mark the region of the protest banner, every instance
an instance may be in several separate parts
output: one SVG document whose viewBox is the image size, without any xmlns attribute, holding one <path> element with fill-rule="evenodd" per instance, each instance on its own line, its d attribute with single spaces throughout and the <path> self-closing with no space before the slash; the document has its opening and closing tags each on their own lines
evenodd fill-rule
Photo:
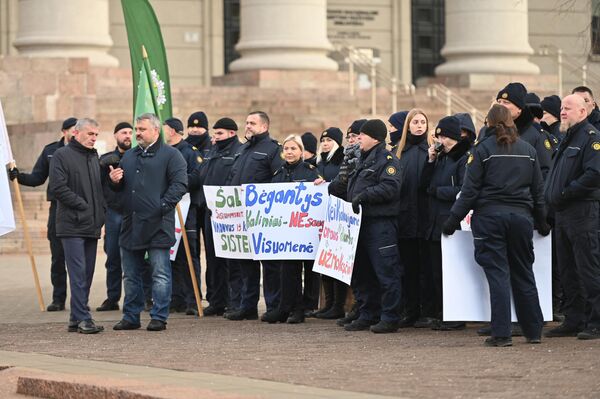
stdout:
<svg viewBox="0 0 600 399">
<path fill-rule="evenodd" d="M 245 208 L 242 201 L 243 197 L 243 190 L 241 186 L 204 186 L 204 191 L 208 209 L 211 211 L 211 225 L 213 233 L 213 237 L 215 253 L 217 257 L 234 259 L 252 259 L 252 253 L 248 234 L 246 230 L 245 213 Z"/>
<path fill-rule="evenodd" d="M 329 196 L 326 215 L 321 239 L 312 271 L 329 276 L 350 285 L 353 269 L 357 245 L 361 222 L 361 214 L 354 214 L 351 203 L 346 202 L 334 196 Z"/>
<path fill-rule="evenodd" d="M 170 249 L 170 260 L 173 261 L 175 260 L 181 239 L 182 235 L 182 231 L 179 219 L 175 216 L 175 237 L 176 241 L 174 245 Z M 190 196 L 187 192 L 182 198 L 179 204 L 181 211 L 184 222 L 186 220 L 190 205 Z"/>
<path fill-rule="evenodd" d="M 312 183 L 297 182 L 295 183 L 260 184 L 248 184 L 242 186 L 244 193 L 245 220 L 254 260 L 311 260 L 315 258 L 324 221 L 328 194 L 326 184 L 316 186 Z"/>
<path fill-rule="evenodd" d="M 443 316 L 444 321 L 490 321 L 490 298 L 488 282 L 482 268 L 477 263 L 474 258 L 474 252 L 473 237 L 471 231 L 457 231 L 451 236 L 442 235 Z M 541 308 L 545 321 L 552 321 L 552 281 L 551 258 L 551 236 L 542 237 L 535 231 L 533 240 L 535 259 L 533 267 L 538 293 Z M 517 321 L 513 303 L 512 306 L 512 322 Z"/>
</svg>

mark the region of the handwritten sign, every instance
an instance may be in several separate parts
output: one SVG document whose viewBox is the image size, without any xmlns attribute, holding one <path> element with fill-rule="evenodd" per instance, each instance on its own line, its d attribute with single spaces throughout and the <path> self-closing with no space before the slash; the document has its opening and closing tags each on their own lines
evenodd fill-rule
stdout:
<svg viewBox="0 0 600 399">
<path fill-rule="evenodd" d="M 354 214 L 351 203 L 346 202 L 335 196 L 329 196 L 325 221 L 323 229 L 322 238 L 318 248 L 317 255 L 313 267 L 313 271 L 319 273 L 329 276 L 350 285 L 354 263 L 361 222 L 361 214 Z"/>
</svg>

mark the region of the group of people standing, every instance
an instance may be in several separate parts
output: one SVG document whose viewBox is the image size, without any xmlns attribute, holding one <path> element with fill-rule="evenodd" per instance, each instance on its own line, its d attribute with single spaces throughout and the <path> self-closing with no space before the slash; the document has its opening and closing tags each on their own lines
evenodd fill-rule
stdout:
<svg viewBox="0 0 600 399">
<path fill-rule="evenodd" d="M 117 149 L 99 158 L 93 147 L 99 131 L 95 120 L 69 118 L 63 125 L 63 139 L 46 147 L 30 175 L 12 169 L 8 174 L 24 185 L 41 185 L 49 174 L 48 198 L 51 202 L 48 235 L 51 243 L 54 298 L 48 310 L 64 310 L 66 277 L 60 267 L 63 250 L 71 285 L 71 312 L 69 330 L 90 333 L 102 331 L 89 314 L 88 299 L 100 230 L 106 219 L 107 298 L 97 311 L 119 309 L 122 276 L 124 290 L 123 317 L 113 330 L 140 329 L 140 312 L 150 310 L 149 331 L 165 330 L 169 312 L 198 313 L 184 249 L 180 247 L 175 261 L 169 262 L 169 249 L 175 242 L 174 227 L 175 207 L 185 193 L 190 192 L 191 205 L 185 222 L 196 279 L 200 278 L 200 235 L 203 231 L 206 259 L 206 316 L 222 315 L 231 321 L 258 319 L 261 274 L 266 311 L 259 319 L 269 323 L 303 323 L 307 316 L 333 320 L 347 331 L 369 330 L 375 333 L 389 333 L 409 327 L 449 330 L 465 328 L 465 322 L 443 322 L 441 234 L 452 235 L 471 209 L 475 257 L 489 281 L 492 316 L 491 326 L 480 330 L 487 346 L 509 346 L 519 331 L 529 343 L 541 343 L 543 321 L 533 271 L 533 229 L 546 236 L 553 229 L 554 306 L 565 314 L 562 324 L 546 332 L 546 337 L 575 336 L 581 339 L 600 338 L 600 134 L 597 129 L 600 117 L 590 88 L 580 86 L 562 100 L 554 95 L 541 100 L 519 83 L 510 83 L 499 92 L 479 132 L 468 114 L 445 116 L 433 127 L 424 109 L 414 109 L 391 115 L 387 124 L 378 119 L 353 121 L 344 134 L 337 126 L 324 130 L 318 139 L 311 133 L 287 136 L 280 145 L 269 134 L 269 115 L 257 110 L 246 117 L 243 137 L 238 137 L 236 123 L 228 117 L 216 121 L 209 136 L 207 115 L 200 111 L 189 116 L 186 140 L 182 121 L 172 118 L 162 122 L 152 113 L 136 117 L 135 128 L 124 121 L 114 128 Z M 312 261 L 223 259 L 215 256 L 210 217 L 201 188 L 209 186 L 286 182 L 329 182 L 328 192 L 349 202 L 362 219 L 351 285 L 353 306 L 345 313 L 349 287 L 339 281 L 312 272 Z M 520 324 L 510 324 L 511 291 Z M 321 286 L 325 295 L 318 309 Z"/>
</svg>

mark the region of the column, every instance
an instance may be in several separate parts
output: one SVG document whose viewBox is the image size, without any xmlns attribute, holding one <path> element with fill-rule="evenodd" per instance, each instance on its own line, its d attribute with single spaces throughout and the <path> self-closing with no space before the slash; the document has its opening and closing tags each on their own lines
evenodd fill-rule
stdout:
<svg viewBox="0 0 600 399">
<path fill-rule="evenodd" d="M 326 0 L 279 0 L 275 1 L 255 0 L 241 0 L 240 21 L 240 40 L 236 46 L 236 50 L 241 54 L 241 58 L 231 62 L 230 71 L 242 71 L 268 69 L 283 70 L 329 70 L 334 71 L 338 69 L 337 63 L 325 55 L 333 48 L 327 37 Z"/>
<path fill-rule="evenodd" d="M 527 59 L 534 52 L 528 42 L 528 0 L 453 0 L 445 2 L 446 28 L 446 44 L 440 53 L 446 58 L 446 62 L 438 66 L 435 71 L 436 76 L 483 74 L 540 74 L 540 68 Z"/>
<path fill-rule="evenodd" d="M 37 57 L 88 57 L 91 65 L 102 66 L 118 66 L 118 60 L 107 53 L 113 43 L 109 33 L 109 0 L 19 0 L 19 20 L 18 29 L 14 45 L 21 55 Z"/>
</svg>

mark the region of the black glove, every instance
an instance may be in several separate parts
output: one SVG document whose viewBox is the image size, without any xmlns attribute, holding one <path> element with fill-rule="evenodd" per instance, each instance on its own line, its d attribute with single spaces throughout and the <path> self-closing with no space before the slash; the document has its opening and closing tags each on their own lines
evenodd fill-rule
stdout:
<svg viewBox="0 0 600 399">
<path fill-rule="evenodd" d="M 347 181 L 348 175 L 348 164 L 346 163 L 342 163 L 339 170 L 338 177 L 341 181 Z"/>
<path fill-rule="evenodd" d="M 16 179 L 17 178 L 19 174 L 19 170 L 15 167 L 11 169 L 8 172 L 9 179 L 12 181 Z"/>
<path fill-rule="evenodd" d="M 538 231 L 540 235 L 545 236 L 549 235 L 551 230 L 551 226 L 546 222 L 544 220 L 544 222 L 538 225 L 537 228 Z"/>
<path fill-rule="evenodd" d="M 534 222 L 535 227 L 539 233 L 543 236 L 547 236 L 551 230 L 551 226 L 548 224 L 545 210 L 542 208 L 535 208 L 533 212 Z"/>
<path fill-rule="evenodd" d="M 454 234 L 454 232 L 460 228 L 460 220 L 456 215 L 452 214 L 451 213 L 449 217 L 448 218 L 444 223 L 442 227 L 442 231 L 444 235 L 450 235 Z"/>
<path fill-rule="evenodd" d="M 358 214 L 360 210 L 359 205 L 361 204 L 362 200 L 362 196 L 363 195 L 359 194 L 352 200 L 352 208 L 354 213 L 357 214 Z"/>
</svg>

